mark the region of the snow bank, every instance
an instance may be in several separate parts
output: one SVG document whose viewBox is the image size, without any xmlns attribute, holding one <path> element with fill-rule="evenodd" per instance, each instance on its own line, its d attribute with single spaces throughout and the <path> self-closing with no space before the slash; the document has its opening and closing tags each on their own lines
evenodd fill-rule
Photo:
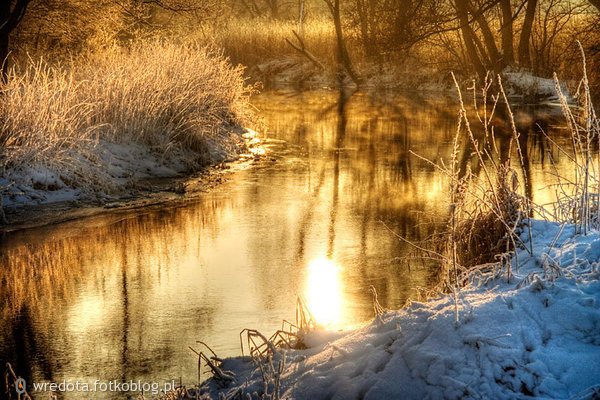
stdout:
<svg viewBox="0 0 600 400">
<path fill-rule="evenodd" d="M 545 99 L 548 101 L 554 101 L 558 100 L 555 82 L 551 79 L 534 76 L 531 72 L 523 70 L 519 70 L 509 67 L 502 73 L 503 81 L 508 97 L 524 97 L 532 99 Z M 567 87 L 561 83 L 561 91 L 567 98 L 571 98 Z"/>
<path fill-rule="evenodd" d="M 405 309 L 386 313 L 382 319 L 306 350 L 283 350 L 276 355 L 275 364 L 285 356 L 285 367 L 281 375 L 280 398 L 303 399 L 440 399 L 477 398 L 510 399 L 531 397 L 592 399 L 600 393 L 600 236 L 596 233 L 585 236 L 575 235 L 574 227 L 543 221 L 532 221 L 533 255 L 522 248 L 512 262 L 513 276 L 509 283 L 505 272 L 500 279 L 480 276 L 481 285 L 468 287 L 460 293 L 459 322 L 455 323 L 455 301 L 450 295 L 423 303 L 414 302 Z M 235 371 L 238 386 L 219 390 L 214 381 L 207 381 L 202 389 L 212 398 L 236 392 L 250 394 L 253 398 L 264 393 L 265 387 L 260 371 L 249 359 L 236 358 L 223 360 L 223 369 Z M 521 238 L 529 248 L 529 234 L 525 231 Z M 271 394 L 276 389 L 271 385 L 266 388 Z"/>
<path fill-rule="evenodd" d="M 77 203 L 81 201 L 96 201 L 113 200 L 120 197 L 132 195 L 143 186 L 143 181 L 158 178 L 175 178 L 191 170 L 196 170 L 202 165 L 198 163 L 199 158 L 204 163 L 216 163 L 235 160 L 240 152 L 245 148 L 244 139 L 240 134 L 232 131 L 226 137 L 222 137 L 222 142 L 212 146 L 207 154 L 200 154 L 193 150 L 178 146 L 166 151 L 140 143 L 118 143 L 102 140 L 94 149 L 94 160 L 82 159 L 81 165 L 93 164 L 94 170 L 98 170 L 92 189 L 86 190 L 77 179 L 78 175 L 67 170 L 59 171 L 51 167 L 37 166 L 23 166 L 7 171 L 0 179 L 0 205 L 8 213 L 19 208 L 63 202 Z"/>
</svg>

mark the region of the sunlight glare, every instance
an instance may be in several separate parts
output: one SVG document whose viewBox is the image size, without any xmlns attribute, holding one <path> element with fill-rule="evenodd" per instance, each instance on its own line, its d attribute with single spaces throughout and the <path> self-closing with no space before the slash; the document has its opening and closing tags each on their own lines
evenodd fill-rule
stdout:
<svg viewBox="0 0 600 400">
<path fill-rule="evenodd" d="M 325 258 L 320 258 L 311 262 L 308 269 L 308 275 L 306 295 L 307 295 L 308 306 L 314 318 L 318 324 L 328 327 L 339 325 L 341 319 L 342 303 L 342 293 L 339 272 L 339 267 L 329 260 Z"/>
</svg>

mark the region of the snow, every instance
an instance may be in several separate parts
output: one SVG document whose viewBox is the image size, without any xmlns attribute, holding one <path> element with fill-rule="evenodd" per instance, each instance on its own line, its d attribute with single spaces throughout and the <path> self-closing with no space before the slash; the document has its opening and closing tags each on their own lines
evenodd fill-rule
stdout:
<svg viewBox="0 0 600 400">
<path fill-rule="evenodd" d="M 200 153 L 175 144 L 159 149 L 132 140 L 115 142 L 102 139 L 94 147 L 91 155 L 75 154 L 78 166 L 87 173 L 80 173 L 72 168 L 63 168 L 59 165 L 47 165 L 39 164 L 22 166 L 8 170 L 0 178 L 0 208 L 9 213 L 20 208 L 60 203 L 68 203 L 79 205 L 83 202 L 104 202 L 132 196 L 143 180 L 178 177 L 187 172 L 197 169 L 207 163 L 215 163 L 234 160 L 247 145 L 243 141 L 254 144 L 256 133 L 248 130 L 243 133 L 233 131 L 221 138 L 220 142 L 209 143 L 208 154 Z"/>
<path fill-rule="evenodd" d="M 515 399 L 533 396 L 541 398 L 562 399 L 566 398 L 587 399 L 597 398 L 600 390 L 600 236 L 596 231 L 586 236 L 576 235 L 574 226 L 536 220 L 531 222 L 533 254 L 521 248 L 512 260 L 512 275 L 509 282 L 505 271 L 499 279 L 488 275 L 479 276 L 481 285 L 472 285 L 459 291 L 458 324 L 455 318 L 455 301 L 451 294 L 424 303 L 416 302 L 401 310 L 388 312 L 368 325 L 341 333 L 318 332 L 310 339 L 311 347 L 305 350 L 278 350 L 272 365 L 286 360 L 280 378 L 280 398 L 299 399 L 448 399 L 471 398 Z M 256 399 L 265 392 L 265 385 L 259 368 L 247 357 L 224 359 L 222 369 L 235 372 L 237 384 L 220 389 L 213 380 L 206 381 L 201 390 L 213 398 L 238 392 Z M 276 372 L 266 387 L 269 393 L 275 393 Z M 526 248 L 531 247 L 526 226 L 521 236 Z"/>
<path fill-rule="evenodd" d="M 548 101 L 554 101 L 558 100 L 556 89 L 556 85 L 553 79 L 539 77 L 534 75 L 529 71 L 516 69 L 513 67 L 507 67 L 502 73 L 503 83 L 508 96 L 513 97 L 527 97 L 531 98 L 544 99 Z M 561 83 L 561 91 L 567 98 L 571 98 L 569 92 L 565 85 Z"/>
</svg>

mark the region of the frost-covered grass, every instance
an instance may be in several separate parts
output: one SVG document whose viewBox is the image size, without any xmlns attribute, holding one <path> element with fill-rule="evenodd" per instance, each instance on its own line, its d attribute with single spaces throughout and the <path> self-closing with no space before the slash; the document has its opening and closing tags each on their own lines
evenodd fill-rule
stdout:
<svg viewBox="0 0 600 400">
<path fill-rule="evenodd" d="M 1 88 L 0 109 L 0 185 L 4 186 L 5 204 L 19 202 L 18 196 L 31 188 L 51 192 L 67 189 L 90 193 L 111 192 L 121 187 L 129 178 L 170 175 L 226 158 L 236 153 L 242 140 L 232 132 L 248 124 L 253 119 L 248 100 L 250 91 L 244 83 L 241 69 L 232 67 L 225 58 L 200 47 L 153 42 L 133 45 L 128 48 L 107 48 L 91 52 L 65 65 L 51 65 L 41 60 L 11 71 L 7 81 Z"/>
<path fill-rule="evenodd" d="M 298 24 L 293 21 L 275 20 L 263 18 L 254 19 L 235 19 L 228 22 L 225 28 L 217 29 L 211 32 L 204 33 L 219 47 L 224 49 L 225 53 L 235 61 L 248 66 L 253 66 L 288 56 L 295 56 L 299 54 L 285 41 L 294 39 L 293 30 L 298 31 Z M 324 15 L 316 18 L 307 19 L 304 25 L 304 40 L 307 48 L 322 62 L 328 65 L 335 65 L 335 55 L 333 51 L 335 43 L 335 33 L 328 15 Z"/>
</svg>

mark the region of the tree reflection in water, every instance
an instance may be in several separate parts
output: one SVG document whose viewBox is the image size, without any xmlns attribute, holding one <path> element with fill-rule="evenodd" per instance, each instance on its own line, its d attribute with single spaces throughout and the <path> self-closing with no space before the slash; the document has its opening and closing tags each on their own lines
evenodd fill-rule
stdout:
<svg viewBox="0 0 600 400">
<path fill-rule="evenodd" d="M 311 92 L 266 92 L 254 100 L 270 127 L 266 146 L 275 162 L 265 161 L 229 177 L 229 181 L 182 207 L 163 206 L 134 212 L 114 213 L 64 224 L 4 235 L 0 244 L 0 360 L 12 362 L 27 380 L 98 379 L 169 380 L 181 377 L 190 383 L 196 380 L 195 359 L 186 347 L 200 339 L 210 344 L 222 357 L 239 353 L 238 332 L 247 327 L 270 333 L 279 328 L 281 318 L 293 318 L 296 295 L 309 291 L 313 260 L 329 260 L 319 265 L 329 285 L 313 284 L 317 294 L 326 291 L 338 294 L 323 302 L 332 308 L 328 318 L 341 328 L 373 317 L 369 285 L 374 285 L 384 308 L 399 308 L 418 286 L 427 286 L 433 278 L 427 264 L 413 264 L 409 270 L 402 259 L 410 249 L 382 227 L 381 220 L 395 232 L 417 242 L 430 235 L 447 212 L 446 181 L 431 165 L 411 155 L 411 150 L 431 160 L 448 157 L 458 118 L 454 99 L 426 98 L 391 93 L 374 95 L 323 90 Z M 539 191 L 554 180 L 549 174 L 549 154 L 559 167 L 567 158 L 547 146 L 536 127 L 546 119 L 537 109 L 524 112 L 534 117 L 517 119 L 521 132 L 520 145 L 526 152 L 521 174 L 527 177 L 527 190 L 537 203 L 551 200 L 552 191 Z M 503 158 L 508 157 L 510 133 L 501 127 L 508 126 L 501 116 L 495 121 L 497 140 Z M 545 123 L 555 142 L 568 142 Z M 465 145 L 460 156 L 464 163 L 473 155 Z"/>
</svg>

